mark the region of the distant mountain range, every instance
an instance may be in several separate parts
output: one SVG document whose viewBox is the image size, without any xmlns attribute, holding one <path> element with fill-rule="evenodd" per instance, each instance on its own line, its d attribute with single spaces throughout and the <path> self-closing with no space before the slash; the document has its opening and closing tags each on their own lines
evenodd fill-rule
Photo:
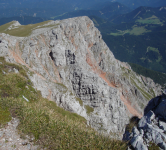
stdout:
<svg viewBox="0 0 166 150">
<path fill-rule="evenodd" d="M 149 7 L 144 7 L 142 6 L 138 8 L 129 13 L 124 14 L 116 16 L 116 17 L 114 16 L 109 18 L 109 21 L 116 23 L 132 22 L 137 20 L 138 19 L 145 19 L 150 17 L 154 15 L 157 17 L 159 17 L 161 19 L 166 19 L 166 7 L 159 7 L 155 8 Z"/>
<path fill-rule="evenodd" d="M 110 13 L 112 17 L 112 15 L 116 15 L 117 13 L 116 5 L 117 5 L 115 2 L 118 2 L 120 13 L 118 12 L 120 14 L 126 13 L 130 11 L 132 9 L 138 8 L 140 6 L 148 6 L 152 7 L 161 6 L 166 6 L 166 1 L 164 0 L 135 0 L 133 3 L 133 0 L 78 0 L 80 1 L 72 0 L 23 0 L 0 0 L 0 11 L 1 15 L 0 18 L 6 17 L 21 16 L 32 16 L 34 15 L 38 17 L 51 18 L 61 16 L 67 13 L 77 10 L 99 10 L 106 15 L 103 16 L 110 17 Z M 112 9 L 109 13 L 108 9 Z M 73 14 L 72 15 L 68 14 L 68 16 L 72 16 Z M 110 3 L 114 2 L 114 4 L 114 5 Z M 78 11 L 74 12 L 72 13 L 78 13 L 76 12 Z"/>
<path fill-rule="evenodd" d="M 88 8 L 99 3 L 102 4 L 102 3 L 111 2 L 119 2 L 126 5 L 127 6 L 134 9 L 140 6 L 148 6 L 155 7 L 162 6 L 166 5 L 166 4 L 165 0 L 134 0 L 0 0 L 1 5 L 2 3 L 8 6 L 12 6 L 14 4 L 18 6 L 23 6 L 29 4 L 37 4 L 37 6 L 40 5 L 43 7 L 45 5 L 49 5 L 51 3 L 67 3 L 72 5 L 70 6 L 74 6 L 77 7 L 81 9 L 81 8 L 83 9 Z"/>
<path fill-rule="evenodd" d="M 145 6 L 156 7 L 164 6 L 165 5 L 166 7 L 166 1 L 164 0 L 115 0 L 113 1 L 117 1 L 123 4 L 124 4 L 129 7 L 134 9 L 141 6 Z"/>
<path fill-rule="evenodd" d="M 73 5 L 67 2 L 65 3 L 62 1 L 55 1 L 50 0 L 32 1 L 23 1 L 19 0 L 19 2 L 14 0 L 12 1 L 5 1 L 5 2 L 1 0 L 0 3 L 1 3 L 0 8 L 0 14 L 1 14 L 0 18 L 5 17 L 22 16 L 35 16 L 44 18 L 48 18 L 62 14 L 66 12 L 73 11 L 75 10 L 75 6 L 71 6 Z"/>
<path fill-rule="evenodd" d="M 106 43 L 114 54 L 116 58 L 122 61 L 138 64 L 150 69 L 166 73 L 166 50 L 165 38 L 166 36 L 166 7 L 153 7 L 142 6 L 137 8 L 133 10 L 128 7 L 130 1 L 121 0 L 112 2 L 108 1 L 102 1 L 98 0 L 89 2 L 86 0 L 84 2 L 78 1 L 70 0 L 65 4 L 66 0 L 59 1 L 57 0 L 49 0 L 46 4 L 46 0 L 37 1 L 20 1 L 22 0 L 17 1 L 13 0 L 7 1 L 0 0 L 0 3 L 3 3 L 0 10 L 1 14 L 0 25 L 1 25 L 14 20 L 18 20 L 23 25 L 36 23 L 51 19 L 57 20 L 58 19 L 63 19 L 81 16 L 89 16 L 93 21 L 95 25 L 101 32 Z M 164 6 L 166 1 L 160 0 L 149 0 L 149 1 L 136 1 L 133 3 L 138 5 L 142 2 L 142 5 L 151 5 L 156 4 Z M 7 9 L 8 5 L 11 6 L 12 3 L 14 6 L 18 5 L 18 8 Z M 26 4 L 27 9 L 23 9 L 19 8 L 25 5 Z M 8 17 L 13 15 L 18 17 Z M 89 3 L 88 7 L 85 6 Z M 35 3 L 37 5 L 31 5 Z M 3 16 L 9 16 L 4 18 Z M 120 3 L 125 3 L 125 5 Z"/>
<path fill-rule="evenodd" d="M 120 3 L 116 2 L 105 2 L 107 3 L 102 3 L 102 6 L 101 4 L 100 6 L 101 3 L 97 4 L 89 9 L 87 10 L 79 10 L 71 12 L 69 12 L 63 15 L 55 17 L 54 19 L 63 19 L 75 17 L 80 16 L 95 16 L 100 17 L 104 19 L 107 19 L 111 17 L 116 15 L 123 14 L 127 13 L 131 11 L 131 9 L 124 5 Z"/>
<path fill-rule="evenodd" d="M 159 0 L 150 5 L 148 6 L 155 7 L 159 7 L 166 6 L 166 1 L 164 0 Z"/>
</svg>

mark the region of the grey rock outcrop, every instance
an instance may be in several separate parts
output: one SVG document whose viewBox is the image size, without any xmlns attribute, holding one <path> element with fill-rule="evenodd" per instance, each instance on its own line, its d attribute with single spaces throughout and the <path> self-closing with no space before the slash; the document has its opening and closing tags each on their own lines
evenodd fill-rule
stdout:
<svg viewBox="0 0 166 150">
<path fill-rule="evenodd" d="M 166 113 L 166 95 L 164 94 L 162 95 L 152 99 L 148 104 L 145 109 L 145 113 L 138 123 L 137 127 L 134 127 L 132 131 L 128 136 L 127 134 L 128 139 L 127 139 L 131 145 L 134 149 L 138 149 L 147 150 L 149 146 L 152 146 L 152 143 L 159 146 L 161 150 L 162 149 L 165 150 L 166 148 L 166 117 L 165 119 Z"/>
<path fill-rule="evenodd" d="M 138 75 L 132 71 L 130 66 L 126 63 L 121 62 L 117 60 L 102 39 L 102 36 L 91 20 L 87 16 L 82 17 L 72 18 L 60 21 L 51 21 L 34 28 L 30 35 L 26 37 L 14 37 L 4 33 L 0 34 L 0 56 L 4 56 L 7 61 L 21 64 L 29 69 L 28 73 L 31 80 L 34 84 L 35 88 L 41 91 L 43 97 L 56 102 L 60 106 L 67 110 L 74 112 L 86 118 L 89 125 L 99 131 L 107 133 L 122 138 L 121 136 L 131 116 L 135 116 L 142 117 L 144 107 L 147 103 L 149 99 L 160 94 L 161 88 L 160 86 L 155 84 L 152 79 L 147 79 Z"/>
</svg>

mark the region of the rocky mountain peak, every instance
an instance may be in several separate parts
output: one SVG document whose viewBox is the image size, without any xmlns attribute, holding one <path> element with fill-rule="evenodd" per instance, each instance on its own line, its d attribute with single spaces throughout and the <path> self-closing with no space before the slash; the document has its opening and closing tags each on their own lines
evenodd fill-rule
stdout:
<svg viewBox="0 0 166 150">
<path fill-rule="evenodd" d="M 117 137 L 121 138 L 127 124 L 131 116 L 137 116 L 141 118 L 143 114 L 143 107 L 147 104 L 149 99 L 160 94 L 161 90 L 161 86 L 155 83 L 150 79 L 136 74 L 127 63 L 121 62 L 115 58 L 113 54 L 102 39 L 102 36 L 91 20 L 87 16 L 72 18 L 64 20 L 49 21 L 34 25 L 20 26 L 0 34 L 0 56 L 13 63 L 18 63 L 27 67 L 29 76 L 34 85 L 35 88 L 41 91 L 43 97 L 47 98 L 55 102 L 60 106 L 67 110 L 74 112 L 86 118 L 89 125 L 99 131 L 109 133 L 116 133 Z"/>
</svg>

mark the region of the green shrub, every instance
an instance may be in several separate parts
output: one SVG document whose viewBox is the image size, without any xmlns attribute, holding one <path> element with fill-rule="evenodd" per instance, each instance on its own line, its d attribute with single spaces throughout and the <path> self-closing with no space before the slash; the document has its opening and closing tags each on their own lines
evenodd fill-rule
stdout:
<svg viewBox="0 0 166 150">
<path fill-rule="evenodd" d="M 76 101 L 78 101 L 81 107 L 82 105 L 83 107 L 83 102 L 80 98 L 76 97 Z"/>
<path fill-rule="evenodd" d="M 151 142 L 149 145 L 148 150 L 160 150 L 159 146 L 158 146 L 154 143 Z"/>
<path fill-rule="evenodd" d="M 129 122 L 129 124 L 127 124 L 126 128 L 126 132 L 127 130 L 130 134 L 131 133 L 134 126 L 136 126 L 136 128 L 139 120 L 140 119 L 136 116 L 135 116 L 131 118 Z"/>
</svg>

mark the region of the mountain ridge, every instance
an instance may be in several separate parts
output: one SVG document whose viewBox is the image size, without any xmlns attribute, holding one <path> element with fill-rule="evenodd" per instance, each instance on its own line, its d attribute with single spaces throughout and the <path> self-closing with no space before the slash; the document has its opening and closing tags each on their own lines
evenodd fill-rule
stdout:
<svg viewBox="0 0 166 150">
<path fill-rule="evenodd" d="M 105 131 L 108 133 L 119 133 L 121 136 L 117 136 L 119 139 L 123 134 L 125 125 L 127 124 L 130 117 L 134 115 L 141 117 L 143 112 L 143 108 L 150 98 L 160 94 L 161 90 L 161 86 L 154 83 L 152 79 L 139 76 L 133 72 L 128 64 L 119 61 L 114 58 L 114 56 L 102 39 L 100 32 L 94 26 L 93 22 L 88 17 L 84 16 L 84 17 L 71 18 L 66 20 L 48 21 L 34 25 L 20 26 L 14 27 L 13 23 L 9 24 L 11 26 L 4 29 L 5 33 L 1 33 L 0 46 L 0 56 L 4 56 L 7 61 L 18 63 L 24 65 L 34 73 L 30 78 L 34 85 L 34 87 L 41 91 L 43 97 L 56 102 L 58 106 L 60 106 L 67 110 L 74 112 L 86 118 L 89 124 L 90 125 L 97 130 Z M 28 33 L 23 35 L 24 31 Z M 80 100 L 76 100 L 77 96 Z"/>
<path fill-rule="evenodd" d="M 150 18 L 153 14 L 154 15 L 158 17 L 162 17 L 161 16 L 164 18 L 166 12 L 165 7 L 159 7 L 155 8 L 149 7 L 141 6 L 137 8 L 131 12 L 130 12 L 126 14 L 117 16 L 115 20 L 114 18 L 115 21 L 111 20 L 112 18 L 109 19 L 109 20 L 117 23 L 126 22 L 132 22 L 140 18 L 145 19 L 143 18 L 148 18 L 148 15 Z M 119 22 L 120 21 L 122 22 Z"/>
<path fill-rule="evenodd" d="M 130 12 L 131 10 L 131 9 L 124 5 L 119 3 L 120 2 L 108 2 L 110 3 L 105 3 L 102 5 L 97 4 L 97 6 L 92 7 L 88 9 L 86 9 L 76 10 L 72 12 L 68 12 L 65 14 L 58 17 L 58 16 L 54 19 L 65 19 L 74 17 L 85 16 L 90 16 L 94 15 L 98 17 L 100 17 L 104 19 L 107 19 L 111 17 L 112 16 L 120 14 L 124 14 Z"/>
</svg>

